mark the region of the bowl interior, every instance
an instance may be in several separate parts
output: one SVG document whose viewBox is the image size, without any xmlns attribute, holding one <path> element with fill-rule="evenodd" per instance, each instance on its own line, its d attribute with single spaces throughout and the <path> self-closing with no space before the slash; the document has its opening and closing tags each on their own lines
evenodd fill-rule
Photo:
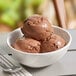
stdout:
<svg viewBox="0 0 76 76">
<path fill-rule="evenodd" d="M 55 33 L 63 38 L 66 42 L 68 44 L 69 41 L 71 41 L 71 37 L 69 33 L 65 30 L 61 28 L 57 27 L 54 27 L 54 29 Z"/>
</svg>

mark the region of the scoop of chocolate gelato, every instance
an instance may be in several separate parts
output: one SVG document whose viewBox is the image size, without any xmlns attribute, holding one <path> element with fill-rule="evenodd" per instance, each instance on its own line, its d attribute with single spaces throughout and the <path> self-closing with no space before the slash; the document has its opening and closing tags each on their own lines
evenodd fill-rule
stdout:
<svg viewBox="0 0 76 76">
<path fill-rule="evenodd" d="M 13 45 L 12 45 L 15 49 L 20 50 L 24 52 L 33 53 L 39 53 L 40 51 L 40 47 L 41 43 L 38 41 L 30 38 L 20 38 L 22 39 L 17 39 Z"/>
<path fill-rule="evenodd" d="M 33 38 L 37 40 L 44 40 L 48 38 L 54 31 L 52 27 L 51 26 L 51 25 L 47 18 L 39 15 L 34 15 L 30 17 L 24 21 L 22 29 L 21 29 L 25 37 L 29 37 Z"/>
<path fill-rule="evenodd" d="M 47 52 L 55 51 L 56 50 L 63 47 L 63 45 L 64 47 L 66 43 L 64 39 L 61 37 L 55 34 L 51 35 L 50 39 L 46 41 L 43 41 L 41 45 L 41 51 L 42 53 Z"/>
</svg>

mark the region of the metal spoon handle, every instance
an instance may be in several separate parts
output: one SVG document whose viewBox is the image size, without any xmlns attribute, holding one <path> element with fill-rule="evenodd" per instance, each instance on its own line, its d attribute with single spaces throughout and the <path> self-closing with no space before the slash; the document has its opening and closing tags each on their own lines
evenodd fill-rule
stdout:
<svg viewBox="0 0 76 76">
<path fill-rule="evenodd" d="M 10 56 L 6 55 L 6 58 L 4 55 L 0 54 L 0 65 L 3 69 L 5 72 L 16 72 L 22 69 L 22 68 L 19 64 L 17 65 L 16 63 L 14 64 L 10 61 L 12 59 L 14 62 L 14 58 L 13 60 Z M 9 57 L 10 58 L 11 58 L 10 60 Z M 16 64 L 16 65 L 15 66 L 15 64 Z"/>
<path fill-rule="evenodd" d="M 1 48 L 0 51 L 1 49 L 0 54 L 0 65 L 3 69 L 3 71 L 5 71 L 9 73 L 11 73 L 11 76 L 13 74 L 18 74 L 18 76 L 28 76 L 32 76 L 32 74 L 22 67 L 17 61 L 18 60 L 16 60 L 10 56 L 6 53 L 4 54 L 2 53 L 3 51 Z M 2 51 L 2 52 L 1 53 L 1 51 Z M 21 74 L 22 74 L 23 75 L 21 75 Z M 16 76 L 17 75 L 15 75 L 15 76 Z"/>
<path fill-rule="evenodd" d="M 0 62 L 0 66 L 4 69 L 8 68 L 10 67 L 7 67 L 4 63 Z"/>
</svg>

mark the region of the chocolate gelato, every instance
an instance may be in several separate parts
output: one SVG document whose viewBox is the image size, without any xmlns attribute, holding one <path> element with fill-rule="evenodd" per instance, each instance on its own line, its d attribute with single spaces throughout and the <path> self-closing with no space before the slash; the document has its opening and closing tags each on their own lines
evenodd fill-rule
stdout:
<svg viewBox="0 0 76 76">
<path fill-rule="evenodd" d="M 33 53 L 39 53 L 40 51 L 40 47 L 41 43 L 38 41 L 30 38 L 20 38 L 22 39 L 17 39 L 13 45 L 12 45 L 15 49 L 20 50 L 24 52 Z"/>
<path fill-rule="evenodd" d="M 55 34 L 51 35 L 50 39 L 46 41 L 43 41 L 41 45 L 41 51 L 42 53 L 47 52 L 55 51 L 56 50 L 63 47 L 63 45 L 64 47 L 66 43 L 64 39 L 61 37 Z"/>
<path fill-rule="evenodd" d="M 39 15 L 35 15 L 33 16 L 32 16 L 25 20 L 23 24 L 22 31 L 25 36 L 25 37 L 29 37 L 33 38 L 37 40 L 46 40 L 49 36 L 53 34 L 54 31 L 52 27 L 51 26 L 51 25 L 47 18 Z"/>
<path fill-rule="evenodd" d="M 20 50 L 25 51 L 23 52 L 34 53 L 40 53 L 41 51 L 41 53 L 54 51 L 58 49 L 63 47 L 63 45 L 64 47 L 66 43 L 65 40 L 61 37 L 59 36 L 54 33 L 54 29 L 52 28 L 50 23 L 47 18 L 39 15 L 35 15 L 30 17 L 24 21 L 23 26 L 21 29 L 21 30 L 24 35 L 24 37 L 16 40 L 14 44 L 13 45 L 14 48 Z"/>
</svg>

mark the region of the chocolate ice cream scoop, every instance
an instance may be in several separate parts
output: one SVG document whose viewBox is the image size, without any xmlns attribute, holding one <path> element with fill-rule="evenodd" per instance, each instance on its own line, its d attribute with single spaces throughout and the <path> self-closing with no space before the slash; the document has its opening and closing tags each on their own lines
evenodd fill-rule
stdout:
<svg viewBox="0 0 76 76">
<path fill-rule="evenodd" d="M 55 34 L 51 35 L 50 39 L 46 41 L 43 41 L 41 47 L 41 52 L 47 52 L 54 51 L 65 46 L 66 43 L 64 39 L 61 37 Z"/>
<path fill-rule="evenodd" d="M 20 50 L 24 52 L 33 53 L 39 53 L 40 51 L 40 47 L 41 43 L 38 41 L 30 38 L 20 38 L 22 39 L 17 39 L 13 45 L 12 45 L 15 49 Z"/>
<path fill-rule="evenodd" d="M 52 28 L 50 23 L 47 18 L 39 15 L 34 15 L 25 20 L 23 24 L 22 31 L 25 36 L 33 38 L 37 40 L 44 40 L 50 36 L 54 31 L 53 28 Z"/>
</svg>

